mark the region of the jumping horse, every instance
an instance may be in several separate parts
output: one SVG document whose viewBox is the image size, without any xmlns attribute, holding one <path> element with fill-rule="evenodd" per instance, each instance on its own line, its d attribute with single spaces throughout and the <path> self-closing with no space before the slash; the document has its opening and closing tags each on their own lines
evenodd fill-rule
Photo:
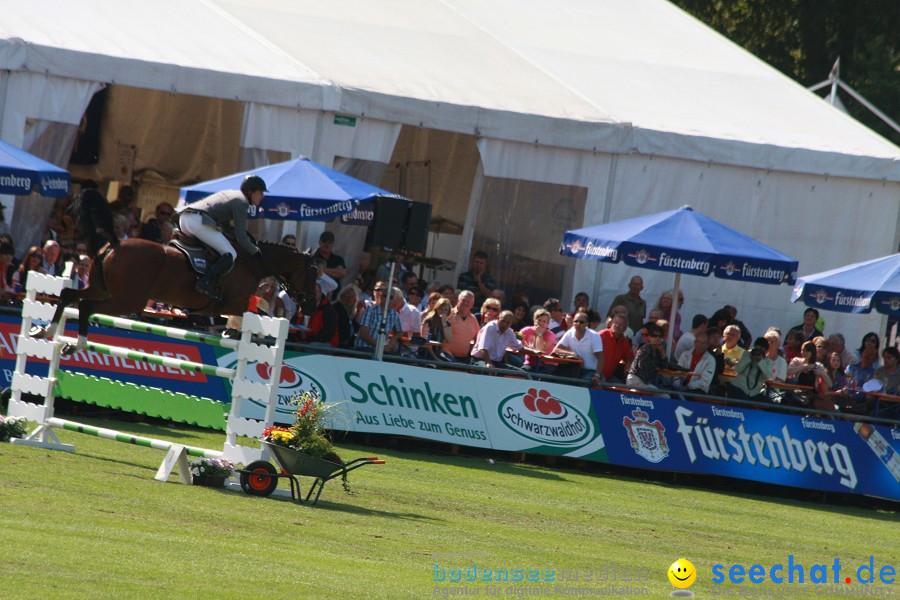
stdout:
<svg viewBox="0 0 900 600">
<path fill-rule="evenodd" d="M 311 314 L 315 307 L 315 284 L 318 274 L 310 254 L 280 244 L 258 242 L 262 258 L 252 257 L 238 246 L 238 258 L 232 271 L 221 279 L 221 300 L 212 299 L 194 290 L 197 275 L 182 252 L 174 247 L 138 238 L 119 241 L 111 228 L 112 216 L 106 200 L 84 202 L 91 196 L 81 198 L 78 216 L 83 231 L 87 232 L 93 257 L 88 286 L 82 289 L 64 288 L 52 320 L 46 328 L 34 328 L 35 337 L 52 337 L 55 333 L 64 310 L 74 304 L 79 310 L 77 347 L 63 349 L 68 354 L 82 349 L 86 346 L 89 319 L 92 314 L 126 315 L 141 312 L 150 298 L 181 308 L 194 315 L 242 315 L 247 308 L 249 299 L 263 278 L 273 276 L 284 285 L 287 292 L 301 307 L 306 314 Z"/>
</svg>

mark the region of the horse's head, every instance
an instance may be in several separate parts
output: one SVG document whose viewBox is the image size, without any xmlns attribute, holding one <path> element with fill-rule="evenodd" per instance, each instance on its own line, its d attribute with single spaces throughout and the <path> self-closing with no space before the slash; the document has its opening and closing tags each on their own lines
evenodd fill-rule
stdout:
<svg viewBox="0 0 900 600">
<path fill-rule="evenodd" d="M 317 302 L 315 292 L 315 284 L 320 272 L 313 263 L 311 255 L 283 245 L 263 242 L 259 244 L 264 260 L 273 271 L 275 276 L 283 282 L 287 292 L 299 305 L 305 315 L 311 315 L 315 310 Z"/>
</svg>

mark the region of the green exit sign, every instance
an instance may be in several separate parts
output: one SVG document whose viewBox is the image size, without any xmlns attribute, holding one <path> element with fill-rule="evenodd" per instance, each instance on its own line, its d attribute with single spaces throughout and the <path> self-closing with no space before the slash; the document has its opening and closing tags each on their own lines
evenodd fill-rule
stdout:
<svg viewBox="0 0 900 600">
<path fill-rule="evenodd" d="M 335 125 L 339 125 L 351 127 L 356 127 L 357 118 L 352 116 L 342 115 L 335 114 L 333 123 L 334 122 Z"/>
</svg>

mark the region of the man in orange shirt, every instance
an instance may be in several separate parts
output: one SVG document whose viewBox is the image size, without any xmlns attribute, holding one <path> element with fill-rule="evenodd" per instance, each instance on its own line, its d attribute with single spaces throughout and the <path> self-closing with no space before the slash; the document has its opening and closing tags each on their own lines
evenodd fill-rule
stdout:
<svg viewBox="0 0 900 600">
<path fill-rule="evenodd" d="M 480 329 L 480 325 L 471 311 L 475 303 L 475 295 L 470 291 L 466 290 L 459 293 L 456 306 L 452 311 L 449 319 L 453 341 L 445 343 L 444 349 L 448 354 L 452 355 L 457 362 L 466 363 L 470 362 L 471 345 L 476 338 Z"/>
</svg>

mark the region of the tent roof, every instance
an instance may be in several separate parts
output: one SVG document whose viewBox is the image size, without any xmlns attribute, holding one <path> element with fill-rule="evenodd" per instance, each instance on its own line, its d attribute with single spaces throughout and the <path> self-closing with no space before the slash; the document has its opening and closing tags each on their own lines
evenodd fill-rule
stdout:
<svg viewBox="0 0 900 600">
<path fill-rule="evenodd" d="M 900 149 L 664 0 L 570 0 L 554 3 L 532 0 L 329 0 L 164 0 L 140 4 L 101 0 L 36 0 L 29 2 L 0 0 L 0 69 L 26 70 L 170 91 L 356 114 L 378 119 L 509 140 L 607 152 L 654 154 L 762 168 L 900 181 Z"/>
</svg>

